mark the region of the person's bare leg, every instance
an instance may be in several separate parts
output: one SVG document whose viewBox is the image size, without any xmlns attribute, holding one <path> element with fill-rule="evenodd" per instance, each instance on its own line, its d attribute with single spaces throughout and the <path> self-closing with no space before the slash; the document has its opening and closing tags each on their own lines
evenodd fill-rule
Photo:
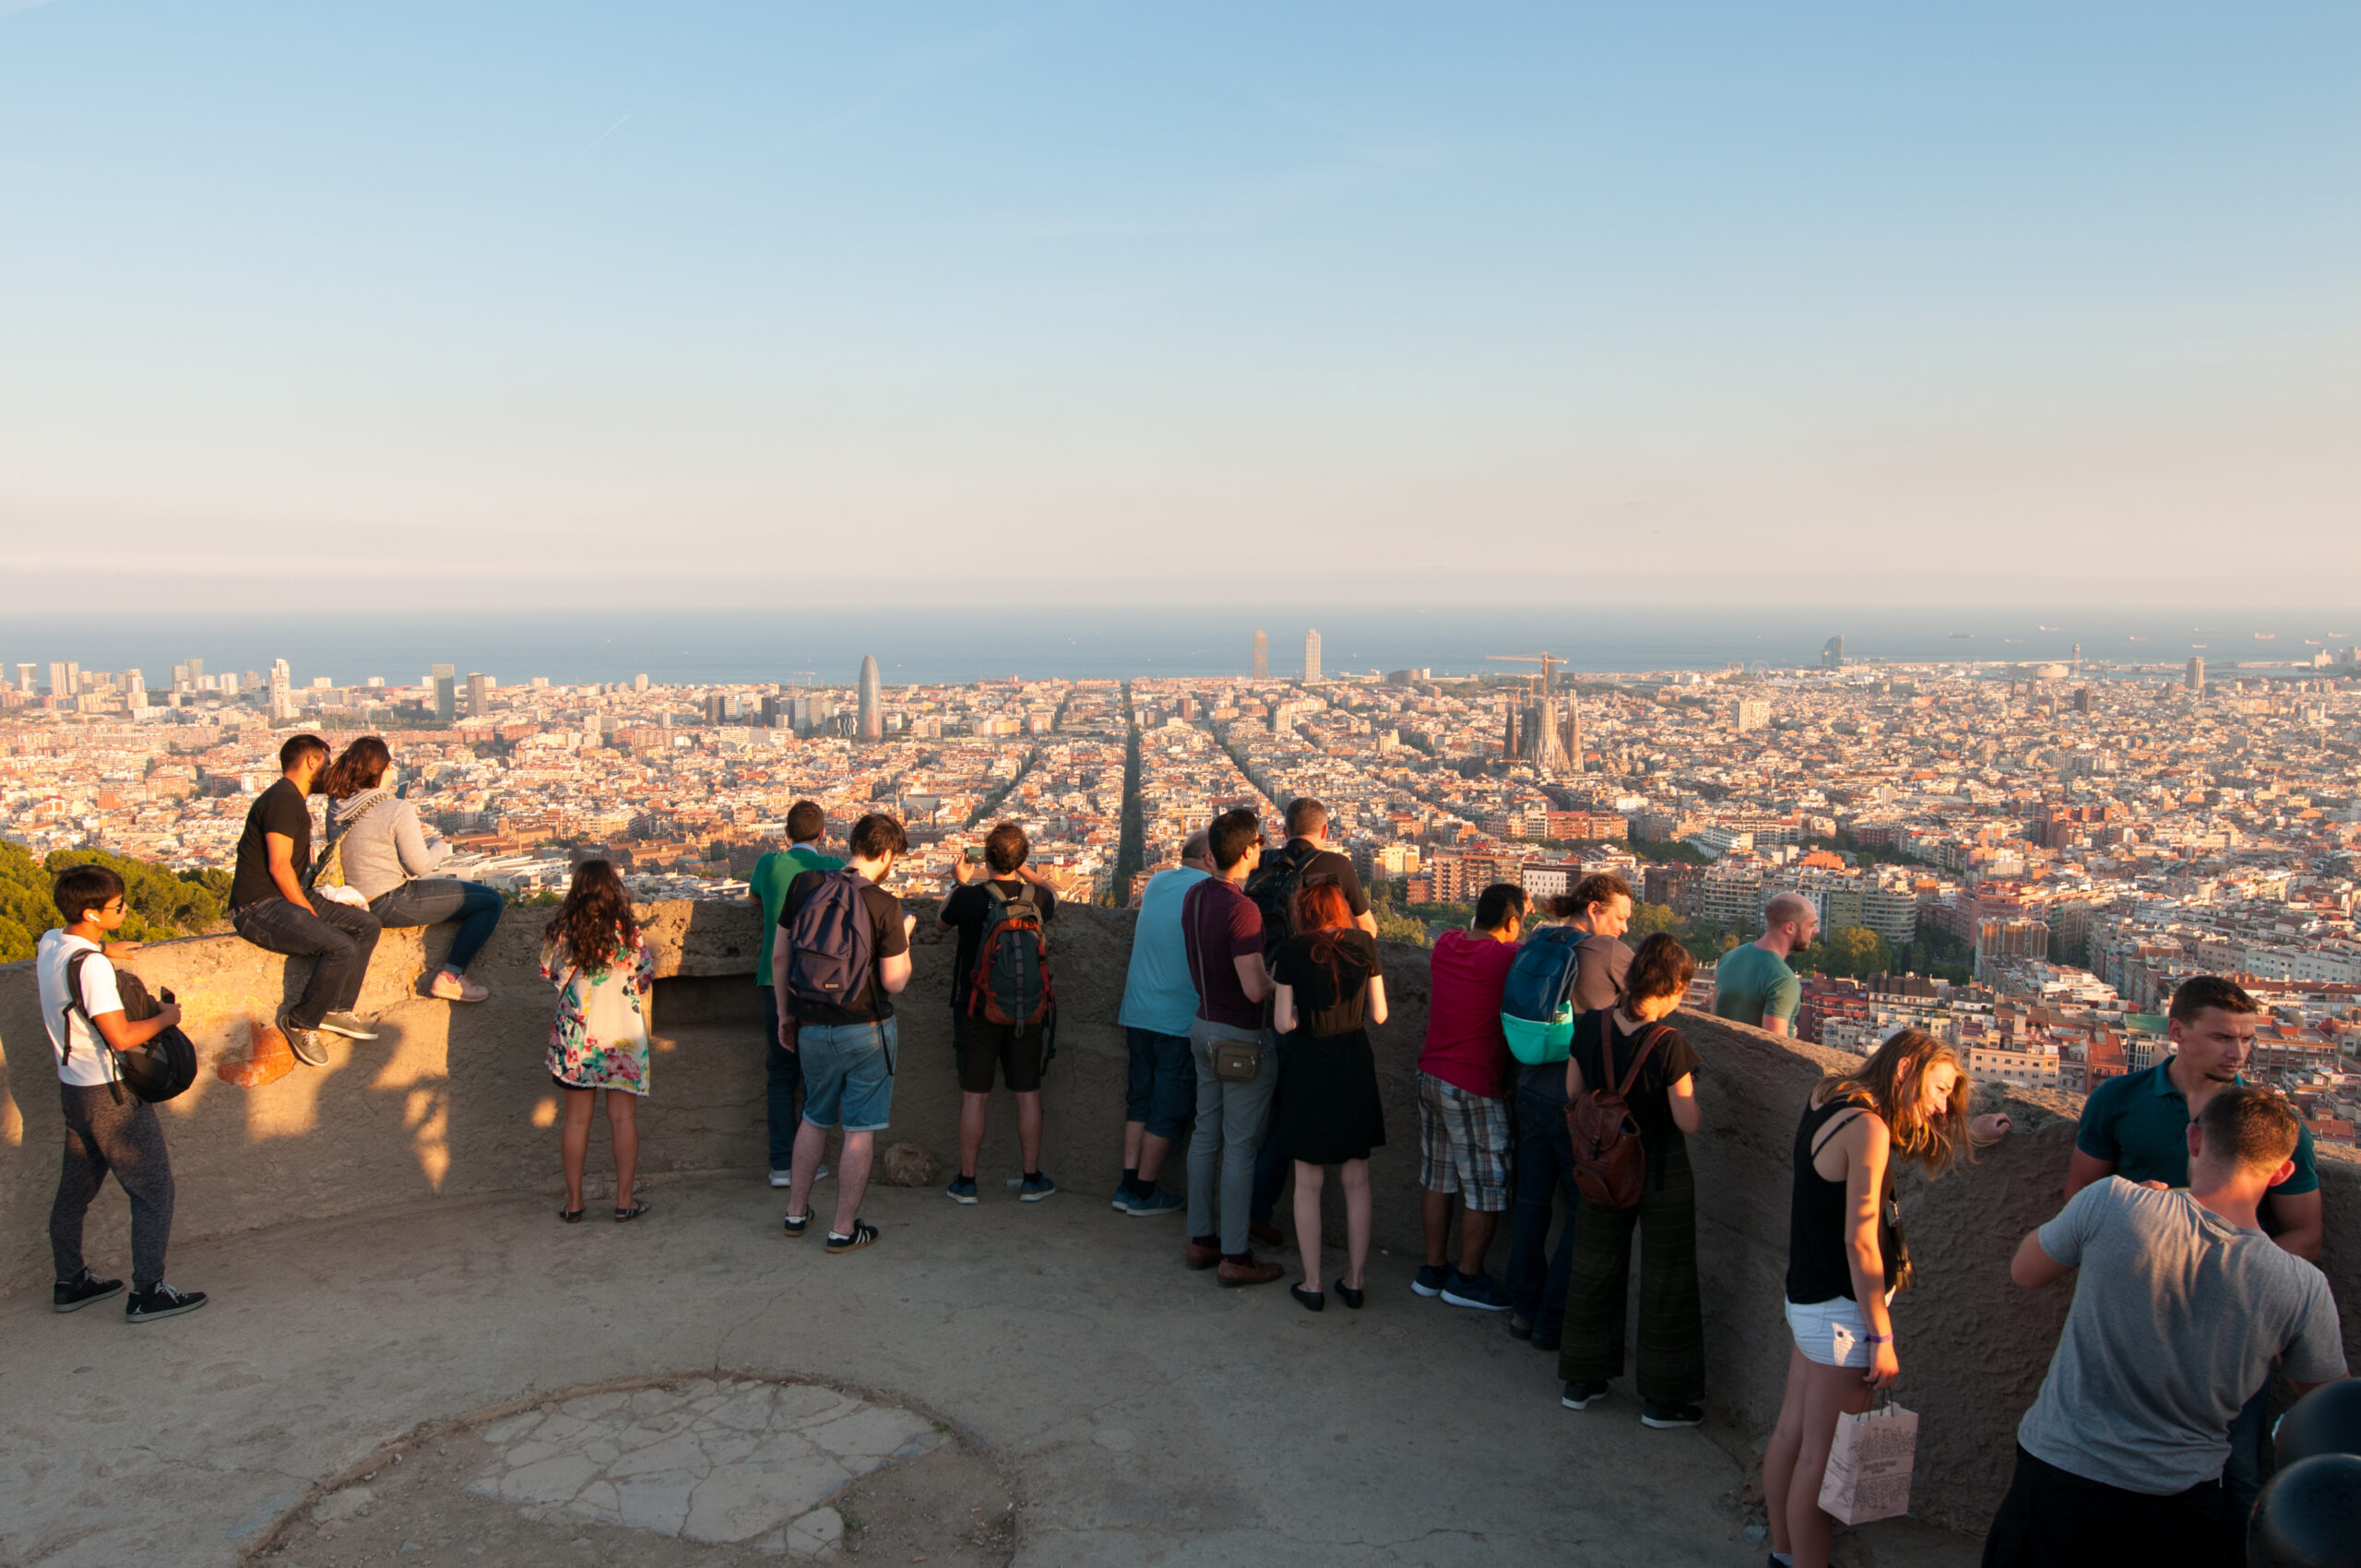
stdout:
<svg viewBox="0 0 2361 1568">
<path fill-rule="evenodd" d="M 1763 1460 L 1763 1491 L 1773 1552 L 1786 1553 L 1792 1550 L 1786 1520 L 1787 1498 L 1798 1455 L 1806 1399 L 1807 1372 L 1811 1363 L 1791 1341 L 1785 1393 Z"/>
<path fill-rule="evenodd" d="M 563 1091 L 564 1100 L 561 1135 L 562 1166 L 567 1189 L 567 1210 L 575 1212 L 584 1206 L 582 1190 L 588 1136 L 596 1094 L 594 1090 L 567 1088 Z"/>
<path fill-rule="evenodd" d="M 1486 1254 L 1496 1229 L 1498 1218 L 1497 1214 L 1463 1207 L 1460 1258 L 1458 1271 L 1463 1277 L 1473 1278 L 1482 1272 Z"/>
<path fill-rule="evenodd" d="M 1308 1291 L 1323 1290 L 1321 1253 L 1322 1235 L 1322 1195 L 1324 1178 L 1324 1168 L 1295 1160 L 1293 1206 L 1299 1249 L 1303 1273 L 1303 1288 Z"/>
<path fill-rule="evenodd" d="M 1015 1093 L 1019 1138 L 1024 1173 L 1039 1171 L 1043 1127 L 1042 1096 L 1038 1090 Z"/>
<path fill-rule="evenodd" d="M 1795 1568 L 1827 1568 L 1833 1520 L 1817 1505 L 1839 1415 L 1867 1409 L 1873 1392 L 1863 1380 L 1867 1369 L 1827 1366 L 1807 1362 L 1806 1398 L 1795 1469 L 1790 1479 L 1786 1520 Z"/>
<path fill-rule="evenodd" d="M 990 1095 L 963 1091 L 958 1117 L 959 1174 L 971 1179 L 978 1174 L 980 1147 L 985 1134 Z"/>
<path fill-rule="evenodd" d="M 1421 1190 L 1421 1217 L 1425 1245 L 1424 1263 L 1430 1267 L 1442 1267 L 1445 1265 L 1450 1218 L 1453 1194 Z"/>
<path fill-rule="evenodd" d="M 624 1090 L 608 1088 L 604 1093 L 616 1172 L 615 1207 L 621 1211 L 633 1207 L 638 1145 L 636 1123 L 637 1096 Z"/>
<path fill-rule="evenodd" d="M 1144 1185 L 1154 1187 L 1162 1167 L 1174 1140 L 1143 1133 L 1136 1154 L 1138 1179 Z M 1133 1157 L 1127 1147 L 1126 1167 L 1132 1166 Z"/>
<path fill-rule="evenodd" d="M 861 1131 L 844 1134 L 837 1173 L 838 1202 L 832 1231 L 839 1235 L 850 1235 L 871 1174 L 873 1154 L 874 1132 Z M 799 1171 L 802 1165 L 799 1157 Z"/>
<path fill-rule="evenodd" d="M 1126 1122 L 1125 1126 L 1122 1162 L 1122 1170 L 1137 1171 L 1142 1165 L 1145 1134 L 1145 1123 L 1141 1122 Z"/>
<path fill-rule="evenodd" d="M 811 1191 L 826 1147 L 830 1129 L 820 1127 L 807 1120 L 799 1122 L 793 1150 L 788 1215 L 800 1218 L 808 1213 Z M 844 1164 L 840 1154 L 839 1170 Z"/>
<path fill-rule="evenodd" d="M 1348 1289 L 1360 1289 L 1365 1287 L 1365 1267 L 1370 1241 L 1372 1211 L 1368 1163 L 1366 1159 L 1347 1161 L 1340 1170 L 1347 1226 L 1347 1261 L 1343 1281 Z"/>
</svg>

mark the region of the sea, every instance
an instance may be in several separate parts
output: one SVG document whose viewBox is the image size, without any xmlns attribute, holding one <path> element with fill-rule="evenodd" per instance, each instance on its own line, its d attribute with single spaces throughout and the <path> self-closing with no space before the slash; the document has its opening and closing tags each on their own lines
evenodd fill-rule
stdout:
<svg viewBox="0 0 2361 1568">
<path fill-rule="evenodd" d="M 647 677 L 658 683 L 773 683 L 849 686 L 864 655 L 874 655 L 886 685 L 1023 679 L 1246 676 L 1256 629 L 1266 630 L 1273 677 L 1301 674 L 1306 630 L 1318 630 L 1327 675 L 1425 668 L 1437 677 L 1537 672 L 1544 651 L 1579 673 L 1817 667 L 1830 638 L 1840 636 L 1849 662 L 1982 664 L 2068 661 L 2077 643 L 2091 673 L 2180 667 L 2194 653 L 2223 671 L 2246 662 L 2285 665 L 2355 643 L 2361 608 L 2110 608 L 1775 606 L 1435 606 L 1334 603 L 1282 606 L 993 605 L 609 610 L 587 612 L 402 609 L 371 624 L 346 616 L 108 615 L 0 612 L 0 672 L 13 677 L 15 663 L 73 660 L 87 669 L 140 669 L 150 686 L 163 686 L 172 665 L 200 657 L 208 672 L 261 671 L 286 657 L 297 683 L 413 684 L 436 662 L 513 684 L 538 675 L 563 685 Z"/>
</svg>

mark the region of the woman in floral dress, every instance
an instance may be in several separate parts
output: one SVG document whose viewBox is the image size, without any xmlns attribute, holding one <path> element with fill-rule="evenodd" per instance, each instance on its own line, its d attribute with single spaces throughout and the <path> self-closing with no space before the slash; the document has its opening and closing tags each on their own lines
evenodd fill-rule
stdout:
<svg viewBox="0 0 2361 1568">
<path fill-rule="evenodd" d="M 546 1057 L 547 1069 L 565 1098 L 560 1146 L 568 1198 L 560 1218 L 576 1224 L 584 1216 L 583 1175 L 594 1104 L 604 1088 L 616 1175 L 615 1221 L 634 1220 L 648 1211 L 634 1194 L 637 1149 L 636 1098 L 647 1093 L 649 1057 L 648 1003 L 655 962 L 634 917 L 630 899 L 611 861 L 593 859 L 577 867 L 568 896 L 546 929 L 540 969 L 561 992 Z"/>
</svg>

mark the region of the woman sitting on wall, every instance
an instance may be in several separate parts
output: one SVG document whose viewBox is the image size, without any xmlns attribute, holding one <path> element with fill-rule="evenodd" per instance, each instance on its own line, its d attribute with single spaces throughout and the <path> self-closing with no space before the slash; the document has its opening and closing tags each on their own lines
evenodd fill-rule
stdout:
<svg viewBox="0 0 2361 1568">
<path fill-rule="evenodd" d="M 429 876 L 450 854 L 448 843 L 425 837 L 414 807 L 395 788 L 397 771 L 383 739 L 368 735 L 352 742 L 331 765 L 322 783 L 329 802 L 327 846 L 320 859 L 321 873 L 337 874 L 366 902 L 385 928 L 415 927 L 455 921 L 459 925 L 447 957 L 427 984 L 426 993 L 440 1000 L 471 1003 L 484 1001 L 488 991 L 465 972 L 498 924 L 504 902 L 496 889 L 469 880 Z"/>
</svg>

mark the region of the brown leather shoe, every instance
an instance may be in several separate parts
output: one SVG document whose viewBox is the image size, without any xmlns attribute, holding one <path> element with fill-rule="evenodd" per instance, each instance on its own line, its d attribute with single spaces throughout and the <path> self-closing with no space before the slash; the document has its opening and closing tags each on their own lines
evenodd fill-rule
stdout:
<svg viewBox="0 0 2361 1568">
<path fill-rule="evenodd" d="M 1225 1258 L 1218 1264 L 1217 1285 L 1226 1289 L 1270 1283 L 1280 1278 L 1284 1271 L 1279 1265 L 1255 1261 L 1250 1252 L 1245 1263 L 1235 1263 Z"/>
<path fill-rule="evenodd" d="M 1275 1223 L 1250 1222 L 1250 1240 L 1271 1247 L 1280 1247 L 1286 1245 L 1286 1237 Z"/>
<path fill-rule="evenodd" d="M 1203 1241 L 1192 1238 L 1188 1241 L 1185 1259 L 1186 1266 L 1192 1270 L 1202 1270 L 1214 1267 L 1221 1262 L 1222 1256 L 1217 1240 Z"/>
</svg>

